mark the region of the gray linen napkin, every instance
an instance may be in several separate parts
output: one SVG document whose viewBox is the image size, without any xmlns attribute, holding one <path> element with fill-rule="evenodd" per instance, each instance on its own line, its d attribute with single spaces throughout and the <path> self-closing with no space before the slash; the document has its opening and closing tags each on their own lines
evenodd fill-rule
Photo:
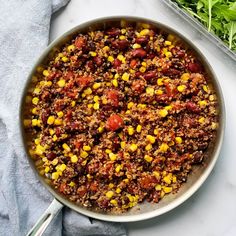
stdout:
<svg viewBox="0 0 236 236">
<path fill-rule="evenodd" d="M 51 14 L 67 4 L 68 0 L 2 0 L 0 3 L 0 235 L 25 235 L 49 205 L 52 197 L 36 178 L 29 165 L 21 145 L 18 125 L 19 121 L 18 114 L 20 97 L 28 74 L 35 61 L 47 44 L 48 39 Z M 88 218 L 66 208 L 55 218 L 55 219 L 46 230 L 45 235 L 106 235 L 126 235 L 124 227 L 121 224 L 109 223 L 93 220 L 92 224 Z"/>
</svg>

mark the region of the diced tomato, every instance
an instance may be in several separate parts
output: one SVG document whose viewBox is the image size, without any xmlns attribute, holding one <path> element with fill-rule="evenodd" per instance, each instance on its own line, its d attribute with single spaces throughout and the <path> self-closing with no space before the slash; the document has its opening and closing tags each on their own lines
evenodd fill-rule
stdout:
<svg viewBox="0 0 236 236">
<path fill-rule="evenodd" d="M 113 90 L 107 90 L 106 92 L 106 96 L 111 105 L 117 107 L 119 104 L 119 94 L 117 90 L 111 89 Z"/>
<path fill-rule="evenodd" d="M 116 58 L 113 63 L 114 68 L 116 68 L 120 67 L 121 63 L 121 61 L 120 60 Z"/>
<path fill-rule="evenodd" d="M 157 182 L 157 179 L 153 176 L 148 175 L 143 177 L 140 179 L 140 184 L 142 188 L 146 189 L 150 189 L 154 187 Z"/>
<path fill-rule="evenodd" d="M 78 149 L 80 149 L 82 145 L 82 142 L 80 141 L 75 140 L 74 143 L 75 147 Z"/>
<path fill-rule="evenodd" d="M 77 82 L 79 85 L 80 86 L 83 88 L 88 86 L 89 84 L 93 79 L 91 76 L 84 76 L 77 78 Z"/>
<path fill-rule="evenodd" d="M 68 80 L 74 77 L 74 73 L 72 71 L 68 71 L 64 76 L 65 79 Z"/>
<path fill-rule="evenodd" d="M 86 44 L 86 39 L 83 37 L 77 37 L 75 41 L 75 45 L 78 49 L 82 49 Z"/>
<path fill-rule="evenodd" d="M 65 193 L 66 187 L 66 183 L 61 183 L 63 184 L 60 184 L 59 190 L 61 193 Z"/>
<path fill-rule="evenodd" d="M 119 115 L 115 114 L 111 115 L 108 119 L 106 123 L 106 128 L 109 130 L 114 131 L 122 127 L 123 125 L 123 120 Z"/>
<path fill-rule="evenodd" d="M 134 80 L 131 87 L 132 90 L 140 94 L 141 93 L 142 93 L 145 87 L 145 82 L 142 80 Z"/>
<path fill-rule="evenodd" d="M 87 190 L 85 186 L 80 186 L 77 190 L 77 194 L 81 197 L 82 197 L 86 194 Z"/>
<path fill-rule="evenodd" d="M 91 183 L 90 186 L 90 190 L 95 191 L 99 190 L 98 189 L 98 183 L 95 181 Z"/>
<path fill-rule="evenodd" d="M 134 59 L 132 59 L 130 63 L 130 66 L 132 69 L 135 68 L 136 64 L 137 66 L 137 61 Z"/>
</svg>

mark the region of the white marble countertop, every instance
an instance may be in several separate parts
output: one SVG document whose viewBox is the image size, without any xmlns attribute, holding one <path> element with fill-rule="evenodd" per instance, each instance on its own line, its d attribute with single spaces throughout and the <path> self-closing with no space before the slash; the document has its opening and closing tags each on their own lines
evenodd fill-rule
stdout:
<svg viewBox="0 0 236 236">
<path fill-rule="evenodd" d="M 126 15 L 141 16 L 162 22 L 174 28 L 194 42 L 208 59 L 217 75 L 224 94 L 226 109 L 226 132 L 222 150 L 218 161 L 211 175 L 200 189 L 192 197 L 179 207 L 164 215 L 153 219 L 135 223 L 127 223 L 126 225 L 130 236 L 139 236 L 143 235 L 152 236 L 156 235 L 195 236 L 232 236 L 236 235 L 236 160 L 235 152 L 236 128 L 236 62 L 230 59 L 226 56 L 215 46 L 202 36 L 198 34 L 195 30 L 174 13 L 165 7 L 160 0 L 71 0 L 68 6 L 53 16 L 50 37 L 51 41 L 74 26 L 86 21 L 99 17 L 117 15 Z"/>
</svg>

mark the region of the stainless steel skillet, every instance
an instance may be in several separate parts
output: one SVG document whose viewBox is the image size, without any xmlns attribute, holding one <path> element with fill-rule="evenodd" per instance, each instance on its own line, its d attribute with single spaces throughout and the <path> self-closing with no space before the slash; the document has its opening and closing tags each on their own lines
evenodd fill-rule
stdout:
<svg viewBox="0 0 236 236">
<path fill-rule="evenodd" d="M 28 235 L 41 235 L 55 215 L 60 211 L 63 206 L 66 206 L 80 213 L 88 216 L 94 218 L 107 221 L 120 222 L 127 222 L 145 220 L 165 213 L 178 206 L 190 197 L 203 183 L 209 175 L 214 166 L 219 155 L 223 140 L 225 116 L 224 103 L 222 93 L 216 77 L 211 67 L 203 55 L 194 44 L 175 30 L 163 24 L 147 19 L 137 17 L 121 16 L 115 17 L 107 17 L 93 20 L 77 26 L 70 30 L 54 41 L 47 47 L 32 69 L 24 89 L 21 101 L 20 120 L 20 126 L 22 137 L 22 139 L 29 162 L 36 175 L 47 189 L 55 198 L 51 204 L 38 221 L 29 233 Z M 161 32 L 175 35 L 177 42 L 178 42 L 187 49 L 192 50 L 199 60 L 204 66 L 209 78 L 209 82 L 214 88 L 218 97 L 220 119 L 219 120 L 219 126 L 216 140 L 209 147 L 207 151 L 208 157 L 205 162 L 204 165 L 196 167 L 189 177 L 187 182 L 181 187 L 178 193 L 174 194 L 170 194 L 157 204 L 145 202 L 136 206 L 127 212 L 119 215 L 97 212 L 75 204 L 67 199 L 50 186 L 44 177 L 39 174 L 35 165 L 28 152 L 27 141 L 31 137 L 27 137 L 23 128 L 23 118 L 26 106 L 25 101 L 27 94 L 32 85 L 32 78 L 40 66 L 46 64 L 58 49 L 65 43 L 71 39 L 79 32 L 86 32 L 89 30 L 105 29 L 112 26 L 119 26 L 124 23 L 130 25 L 137 26 L 144 23 L 148 24 L 152 27 L 157 29 Z"/>
</svg>

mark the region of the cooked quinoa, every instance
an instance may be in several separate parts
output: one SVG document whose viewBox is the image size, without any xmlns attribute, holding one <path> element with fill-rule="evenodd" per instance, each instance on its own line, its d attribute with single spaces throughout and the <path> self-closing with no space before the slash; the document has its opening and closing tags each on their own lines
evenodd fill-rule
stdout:
<svg viewBox="0 0 236 236">
<path fill-rule="evenodd" d="M 210 143 L 214 141 L 218 124 L 217 103 L 217 98 L 202 65 L 192 53 L 179 46 L 174 36 L 165 34 L 151 29 L 126 27 L 94 31 L 78 35 L 61 49 L 46 66 L 38 68 L 36 75 L 32 79 L 33 88 L 29 92 L 25 100 L 28 104 L 24 120 L 24 124 L 26 132 L 30 138 L 28 145 L 29 153 L 33 159 L 40 174 L 46 177 L 51 185 L 67 198 L 80 205 L 106 212 L 109 211 L 121 213 L 146 200 L 157 203 L 167 194 L 176 193 L 196 165 L 201 165 L 207 156 L 206 151 Z"/>
</svg>

